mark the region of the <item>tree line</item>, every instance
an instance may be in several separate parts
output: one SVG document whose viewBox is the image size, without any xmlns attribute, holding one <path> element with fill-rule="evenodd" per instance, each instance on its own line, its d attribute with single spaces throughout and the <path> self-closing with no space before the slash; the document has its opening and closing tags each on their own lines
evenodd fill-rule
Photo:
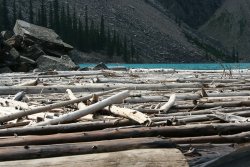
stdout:
<svg viewBox="0 0 250 167">
<path fill-rule="evenodd" d="M 50 1 L 44 0 L 40 0 L 40 5 L 36 10 L 33 6 L 33 1 L 29 0 L 28 6 L 27 7 L 28 11 L 24 15 L 21 9 L 22 4 L 20 4 L 20 1 L 13 0 L 12 4 L 11 6 L 7 4 L 8 0 L 2 0 L 0 4 L 0 30 L 11 30 L 13 27 L 17 19 L 24 20 L 37 25 L 50 28 L 56 31 L 62 38 L 66 42 L 72 45 L 81 51 L 88 52 L 99 52 L 108 55 L 111 59 L 115 56 L 121 57 L 123 61 L 129 63 L 133 63 L 139 59 L 135 56 L 137 51 L 134 43 L 132 38 L 129 38 L 125 35 L 121 35 L 116 29 L 111 29 L 105 25 L 105 18 L 103 14 L 100 18 L 99 22 L 90 18 L 89 15 L 88 6 L 85 6 L 84 12 L 83 16 L 77 14 L 76 8 L 70 9 L 69 3 L 61 4 L 58 0 Z"/>
</svg>

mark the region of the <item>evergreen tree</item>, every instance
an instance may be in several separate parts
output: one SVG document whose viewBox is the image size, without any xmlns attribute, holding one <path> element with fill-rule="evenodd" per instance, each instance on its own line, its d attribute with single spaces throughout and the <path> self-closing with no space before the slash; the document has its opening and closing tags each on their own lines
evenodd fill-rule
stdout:
<svg viewBox="0 0 250 167">
<path fill-rule="evenodd" d="M 66 41 L 72 44 L 72 40 L 73 42 L 71 33 L 72 31 L 72 20 L 70 12 L 69 4 L 67 4 L 67 18 L 66 16 L 67 20 L 66 26 L 67 34 L 66 32 L 67 38 L 66 36 Z"/>
<path fill-rule="evenodd" d="M 77 38 L 77 44 L 79 45 L 77 45 L 80 50 L 82 50 L 82 45 L 84 33 L 83 30 L 83 26 L 80 16 L 78 19 L 78 31 L 77 35 L 78 33 Z"/>
<path fill-rule="evenodd" d="M 47 27 L 47 13 L 45 5 L 45 1 L 43 0 L 41 0 L 41 7 L 40 11 L 41 9 L 40 15 L 41 13 L 41 26 L 46 27 Z"/>
<path fill-rule="evenodd" d="M 18 12 L 18 16 L 16 17 L 20 20 L 24 20 L 24 19 L 21 8 L 19 6 Z"/>
<path fill-rule="evenodd" d="M 130 52 L 131 54 L 131 61 L 133 62 L 134 61 L 135 53 L 135 48 L 134 43 L 132 38 L 131 40 Z"/>
<path fill-rule="evenodd" d="M 84 41 L 85 47 L 84 48 L 86 52 L 87 50 L 87 53 L 90 49 L 90 48 L 89 44 L 90 46 L 89 41 L 89 23 L 88 18 L 89 20 L 88 15 L 88 8 L 89 7 L 85 6 L 85 27 L 84 31 L 85 33 L 84 38 L 85 36 Z"/>
<path fill-rule="evenodd" d="M 2 14 L 3 10 L 3 7 L 1 2 L 0 5 L 0 31 L 4 30 L 3 29 L 3 12 Z"/>
<path fill-rule="evenodd" d="M 77 21 L 76 10 L 74 6 L 73 12 L 72 25 L 73 32 L 72 30 L 73 38 L 73 44 L 76 45 L 77 45 L 77 39 L 76 41 L 77 37 L 77 30 L 78 32 L 77 27 L 78 29 L 77 25 Z"/>
<path fill-rule="evenodd" d="M 99 46 L 100 44 L 100 49 L 104 49 L 106 37 L 105 36 L 105 26 L 104 21 L 104 17 L 103 14 L 101 18 L 100 31 L 100 42 Z"/>
<path fill-rule="evenodd" d="M 41 10 L 39 8 L 37 12 L 36 23 L 37 25 L 41 25 Z"/>
<path fill-rule="evenodd" d="M 54 0 L 53 6 L 54 8 L 54 30 L 59 33 L 60 31 L 60 23 L 59 8 L 59 4 L 58 0 Z"/>
<path fill-rule="evenodd" d="M 107 49 L 107 55 L 111 58 L 113 58 L 113 53 L 114 55 L 113 48 L 113 44 L 112 43 L 110 30 L 108 28 L 107 33 L 106 48 L 107 46 L 106 51 Z"/>
<path fill-rule="evenodd" d="M 6 30 L 10 30 L 11 28 L 11 26 L 9 18 L 9 11 L 7 5 L 7 1 L 5 0 L 3 0 L 2 9 L 3 24 L 3 28 Z"/>
<path fill-rule="evenodd" d="M 121 56 L 122 52 L 121 48 L 122 50 L 122 45 L 119 34 L 117 32 L 116 35 L 117 37 L 115 46 L 116 50 L 116 54 L 119 58 Z"/>
<path fill-rule="evenodd" d="M 14 0 L 13 3 L 13 14 L 12 27 L 14 26 L 17 19 L 17 11 L 16 4 L 16 0 Z"/>
<path fill-rule="evenodd" d="M 129 62 L 128 52 L 127 43 L 127 39 L 125 34 L 123 44 L 123 52 L 122 50 L 123 54 L 123 59 L 125 62 Z"/>
<path fill-rule="evenodd" d="M 34 17 L 33 14 L 34 16 L 33 8 L 33 4 L 32 0 L 30 0 L 29 3 L 29 19 L 30 23 L 34 23 Z"/>
<path fill-rule="evenodd" d="M 61 28 L 60 26 L 61 31 L 61 35 L 64 40 L 68 42 L 67 39 L 67 32 L 68 34 L 67 29 L 67 18 L 65 10 L 65 6 L 62 6 L 60 17 L 60 22 Z M 53 15 L 52 18 L 53 20 Z"/>
<path fill-rule="evenodd" d="M 52 2 L 49 2 L 49 24 L 48 24 L 50 28 L 53 28 L 54 23 L 53 19 L 54 20 L 53 6 Z M 63 7 L 63 9 L 64 9 L 64 8 Z"/>
</svg>

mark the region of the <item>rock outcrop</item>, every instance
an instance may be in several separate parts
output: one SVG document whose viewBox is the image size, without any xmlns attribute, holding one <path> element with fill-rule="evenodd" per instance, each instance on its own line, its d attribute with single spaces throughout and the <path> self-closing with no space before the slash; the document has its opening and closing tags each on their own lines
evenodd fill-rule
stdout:
<svg viewBox="0 0 250 167">
<path fill-rule="evenodd" d="M 6 31 L 1 32 L 0 41 L 0 62 L 1 68 L 0 72 L 10 72 L 10 70 L 16 72 L 27 72 L 36 68 L 37 68 L 41 71 L 54 70 L 76 70 L 78 67 L 74 63 L 69 57 L 68 54 L 73 48 L 72 46 L 62 41 L 58 35 L 54 31 L 50 29 L 32 24 L 21 20 L 17 20 L 15 26 L 13 30 L 14 34 L 10 32 Z"/>
</svg>

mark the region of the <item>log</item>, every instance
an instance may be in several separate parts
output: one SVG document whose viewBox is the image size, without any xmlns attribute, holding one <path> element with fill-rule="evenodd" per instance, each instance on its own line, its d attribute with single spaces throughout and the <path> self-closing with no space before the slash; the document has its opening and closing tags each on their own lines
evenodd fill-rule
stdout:
<svg viewBox="0 0 250 167">
<path fill-rule="evenodd" d="M 49 158 L 29 160 L 24 160 L 4 162 L 0 162 L 0 166 L 17 167 L 15 166 L 24 167 L 53 167 L 57 166 L 64 167 L 68 167 L 72 166 L 77 167 L 87 166 L 96 167 L 106 166 L 111 167 L 118 167 L 116 166 L 123 167 L 133 166 L 142 167 L 165 167 L 167 163 L 168 166 L 179 167 L 187 167 L 189 166 L 185 159 L 183 155 L 179 150 L 170 148 L 168 149 L 165 148 L 161 149 L 141 149 L 125 151 L 118 152 L 104 153 L 93 154 L 85 155 L 80 155 L 64 157 Z"/>
<path fill-rule="evenodd" d="M 21 101 L 22 100 L 26 93 L 22 91 L 20 92 L 19 92 L 11 99 L 17 101 Z"/>
<path fill-rule="evenodd" d="M 197 83 L 191 83 L 193 84 L 188 83 L 184 83 L 178 84 L 179 83 L 169 84 L 98 84 L 100 83 L 92 84 L 88 84 L 86 83 L 80 86 L 65 85 L 49 86 L 35 86 L 37 87 L 31 86 L 0 86 L 0 94 L 2 95 L 6 95 L 15 94 L 21 91 L 25 91 L 28 94 L 40 94 L 41 92 L 46 93 L 65 93 L 66 89 L 70 89 L 75 92 L 83 92 L 83 91 L 87 92 L 91 92 L 102 91 L 120 88 L 125 86 L 127 90 L 162 90 L 176 88 L 187 88 L 185 87 L 192 88 L 201 88 L 203 84 Z"/>
<path fill-rule="evenodd" d="M 49 111 L 53 109 L 65 106 L 76 103 L 83 101 L 85 101 L 91 98 L 92 98 L 93 95 L 87 95 L 87 96 L 76 99 L 63 102 L 61 102 L 45 106 L 40 107 L 25 111 L 20 111 L 20 112 L 5 116 L 1 117 L 0 118 L 0 123 L 2 123 L 13 120 L 19 118 L 29 115 L 35 114 L 37 113 Z M 120 88 L 116 89 L 103 92 L 96 93 L 96 95 L 100 95 L 98 96 L 104 95 L 115 92 L 121 90 L 125 89 L 123 88 Z"/>
<path fill-rule="evenodd" d="M 215 117 L 220 119 L 226 122 L 233 123 L 238 123 L 249 122 L 249 119 L 247 118 L 243 118 L 245 117 L 238 116 L 231 114 L 223 113 L 216 111 L 215 110 L 214 115 Z"/>
<path fill-rule="evenodd" d="M 174 104 L 176 100 L 176 96 L 174 93 L 172 96 L 171 94 L 169 101 L 160 108 L 160 111 L 166 113 Z"/>
<path fill-rule="evenodd" d="M 33 145 L 55 144 L 72 142 L 70 143 L 79 142 L 96 141 L 105 140 L 122 139 L 126 138 L 149 137 L 155 137 L 159 136 L 168 137 L 184 137 L 207 136 L 216 135 L 218 134 L 225 135 L 238 133 L 246 131 L 250 131 L 250 123 L 243 123 L 239 124 L 229 123 L 223 124 L 203 124 L 195 125 L 175 126 L 167 127 L 169 126 L 161 127 L 144 127 L 138 128 L 114 129 L 88 132 L 80 133 L 57 134 L 53 135 L 35 136 L 11 137 L 6 139 L 2 139 L 0 143 L 0 147 L 12 146 Z"/>
<path fill-rule="evenodd" d="M 250 141 L 250 132 L 244 132 L 240 133 L 231 135 L 221 135 L 205 136 L 195 137 L 177 138 L 171 138 L 172 141 L 177 144 L 183 144 L 206 143 L 212 143 L 216 144 L 221 143 L 238 143 L 238 144 L 242 143 L 246 143 Z"/>
<path fill-rule="evenodd" d="M 124 108 L 119 107 L 112 105 L 109 109 L 110 112 L 115 115 L 127 118 L 139 123 L 140 124 L 145 124 L 150 125 L 152 122 L 152 120 L 146 115 L 138 111 L 132 109 Z"/>
<path fill-rule="evenodd" d="M 100 101 L 85 108 L 81 110 L 78 110 L 68 114 L 63 115 L 58 118 L 57 118 L 43 122 L 41 122 L 34 125 L 36 126 L 53 125 L 63 123 L 65 123 L 77 120 L 78 119 L 89 114 L 92 114 L 97 111 L 102 109 L 107 106 L 118 103 L 120 103 L 126 98 L 129 96 L 129 91 L 124 91 L 120 93 L 119 93 L 104 100 Z"/>
<path fill-rule="evenodd" d="M 26 81 L 26 82 L 15 85 L 16 86 L 18 87 L 23 86 L 36 86 L 38 84 L 39 80 L 40 79 L 36 79 L 34 80 Z"/>
<path fill-rule="evenodd" d="M 88 131 L 101 130 L 107 128 L 111 128 L 127 126 L 136 125 L 138 124 L 136 122 L 125 119 L 117 119 L 115 120 L 107 120 L 103 121 L 87 122 L 80 123 L 62 124 L 57 125 L 39 126 L 29 126 L 18 128 L 10 128 L 18 125 L 14 124 L 7 124 L 2 126 L 2 128 L 0 125 L 0 136 L 13 136 L 15 133 L 17 136 L 34 135 L 46 135 L 60 133 L 68 133 L 77 132 Z M 17 124 L 20 126 L 24 126 L 29 124 L 29 122 L 21 122 Z"/>
<path fill-rule="evenodd" d="M 17 109 L 23 110 L 27 110 L 30 109 L 30 108 L 27 103 L 22 102 L 14 100 L 8 99 L 0 98 L 0 105 L 4 107 L 13 107 Z"/>
<path fill-rule="evenodd" d="M 70 89 L 67 89 L 66 91 L 68 94 L 70 99 L 73 100 L 77 99 L 73 93 Z M 88 106 L 86 105 L 82 102 L 79 102 L 77 105 L 78 109 L 81 110 L 86 108 Z M 95 119 L 94 118 L 93 114 L 89 114 L 85 116 L 81 119 L 91 120 Z"/>
<path fill-rule="evenodd" d="M 147 148 L 172 148 L 176 146 L 169 140 L 162 139 L 158 138 L 136 138 L 134 139 L 129 139 L 111 140 L 113 141 L 108 140 L 96 142 L 71 143 L 54 145 L 32 146 L 26 145 L 25 147 L 21 146 L 13 147 L 4 147 L 0 148 L 0 161 L 22 160 L 27 159 L 41 158 L 45 158 L 63 156 L 85 154 L 97 153 L 108 152 L 120 151 L 132 149 Z"/>
</svg>

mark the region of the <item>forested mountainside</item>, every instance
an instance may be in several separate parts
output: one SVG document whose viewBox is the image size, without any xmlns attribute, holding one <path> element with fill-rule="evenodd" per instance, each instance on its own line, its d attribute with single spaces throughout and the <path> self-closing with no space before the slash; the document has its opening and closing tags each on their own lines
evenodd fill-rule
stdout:
<svg viewBox="0 0 250 167">
<path fill-rule="evenodd" d="M 67 0 L 63 1 L 53 0 L 0 0 L 1 8 L 0 12 L 2 17 L 1 22 L 4 23 L 2 29 L 12 29 L 16 18 L 21 19 L 54 29 L 67 42 L 73 45 L 78 49 L 89 55 L 87 59 L 96 61 L 113 62 L 126 62 L 133 63 L 137 62 L 146 63 L 163 63 L 182 62 L 188 63 L 221 61 L 234 62 L 235 60 L 234 55 L 229 54 L 221 44 L 217 41 L 207 37 L 193 29 L 206 22 L 220 4 L 213 1 L 210 3 L 206 0 L 202 3 L 195 4 L 196 0 L 188 0 L 186 1 L 197 5 L 191 5 L 187 2 L 189 10 L 184 9 L 184 1 L 175 1 L 183 8 L 184 14 L 180 15 L 172 10 L 175 3 L 170 4 L 162 3 L 149 3 L 150 0 Z M 196 15 L 195 12 L 202 15 L 202 11 L 207 11 L 196 21 L 191 22 Z M 79 53 L 77 60 L 80 62 L 84 62 L 86 58 L 86 54 L 82 57 Z M 205 7 L 208 3 L 212 10 L 200 10 L 199 7 Z M 160 10 L 160 8 L 165 8 L 165 10 Z M 89 54 L 94 52 L 99 54 Z M 193 13 L 189 12 L 196 11 Z"/>
<path fill-rule="evenodd" d="M 199 31 L 213 38 L 217 39 L 233 53 L 238 53 L 240 61 L 249 62 L 250 58 L 250 39 L 249 41 L 250 33 L 250 0 L 226 0 L 223 4 L 209 20 L 207 23 L 200 27 Z"/>
<path fill-rule="evenodd" d="M 163 6 L 176 16 L 176 19 L 180 19 L 193 28 L 198 28 L 202 25 L 205 24 L 216 11 L 219 7 L 220 8 L 224 1 L 225 0 L 158 0 Z"/>
</svg>

